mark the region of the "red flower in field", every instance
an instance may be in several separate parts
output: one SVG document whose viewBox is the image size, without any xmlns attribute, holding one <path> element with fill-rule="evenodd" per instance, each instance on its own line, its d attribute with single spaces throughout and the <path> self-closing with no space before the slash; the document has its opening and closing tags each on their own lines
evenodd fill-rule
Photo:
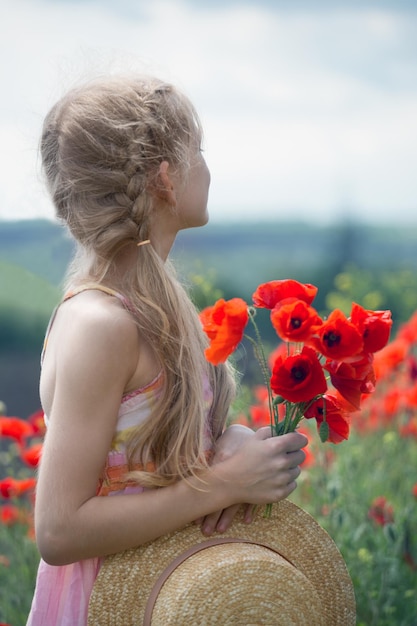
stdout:
<svg viewBox="0 0 417 626">
<path fill-rule="evenodd" d="M 370 507 L 368 511 L 368 518 L 374 521 L 377 525 L 383 526 L 394 521 L 394 510 L 391 504 L 389 504 L 384 496 L 379 496 L 373 500 Z"/>
<path fill-rule="evenodd" d="M 417 381 L 417 360 L 414 355 L 410 355 L 408 359 L 408 366 L 410 379 L 413 381 Z"/>
<path fill-rule="evenodd" d="M 36 479 L 32 477 L 24 479 L 15 479 L 11 477 L 7 477 L 0 481 L 0 494 L 6 499 L 20 496 L 29 491 L 33 490 L 36 485 Z"/>
<path fill-rule="evenodd" d="M 417 499 L 417 482 L 413 487 L 412 492 L 415 498 L 416 497 Z"/>
<path fill-rule="evenodd" d="M 267 404 L 269 395 L 268 394 L 268 388 L 264 385 L 256 385 L 253 389 L 253 393 L 255 398 L 259 403 L 263 403 Z"/>
<path fill-rule="evenodd" d="M 311 304 L 318 290 L 314 285 L 301 283 L 295 280 L 289 279 L 283 280 L 275 280 L 259 285 L 252 296 L 254 305 L 260 308 L 265 308 L 272 309 L 281 301 L 288 298 L 295 298 Z"/>
<path fill-rule="evenodd" d="M 417 416 L 412 416 L 409 420 L 405 425 L 401 425 L 399 430 L 400 434 L 400 436 L 405 438 L 408 437 L 413 437 L 417 439 Z"/>
<path fill-rule="evenodd" d="M 258 429 L 258 428 L 270 425 L 271 421 L 270 412 L 267 406 L 263 405 L 253 405 L 249 407 L 249 413 L 251 418 L 251 422 L 254 428 Z"/>
<path fill-rule="evenodd" d="M 39 410 L 30 415 L 27 419 L 28 423 L 32 426 L 34 436 L 35 435 L 43 435 L 46 431 L 44 412 L 41 408 Z"/>
<path fill-rule="evenodd" d="M 349 321 L 345 315 L 339 310 L 335 309 L 318 329 L 315 336 L 309 342 L 322 354 L 330 359 L 339 360 L 358 355 L 363 349 L 363 339 L 357 327 Z"/>
<path fill-rule="evenodd" d="M 32 435 L 33 431 L 32 426 L 26 421 L 17 417 L 0 417 L 0 436 L 4 436 L 13 438 L 21 444 L 23 444 L 24 439 Z"/>
<path fill-rule="evenodd" d="M 397 388 L 393 387 L 394 388 L 389 388 L 381 399 L 382 403 L 383 410 L 387 417 L 395 417 L 404 404 L 405 399 L 404 392 Z"/>
<path fill-rule="evenodd" d="M 315 309 L 302 300 L 294 298 L 287 298 L 278 303 L 271 312 L 271 322 L 277 333 L 280 338 L 286 341 L 295 342 L 303 342 L 310 338 L 310 337 L 323 322 L 317 313 Z"/>
<path fill-rule="evenodd" d="M 304 435 L 308 440 L 307 446 L 303 448 L 305 455 L 305 459 L 301 464 L 303 469 L 311 467 L 315 464 L 315 458 L 313 453 L 310 448 L 309 444 L 310 444 L 312 438 L 311 434 L 308 429 L 297 428 L 297 432 Z"/>
<path fill-rule="evenodd" d="M 330 374 L 331 383 L 338 391 L 356 410 L 360 409 L 361 398 L 362 394 L 368 394 L 373 392 L 375 388 L 375 374 L 373 368 L 373 354 L 365 354 L 360 360 L 353 362 L 337 361 L 328 359 L 324 367 Z"/>
<path fill-rule="evenodd" d="M 205 354 L 208 361 L 215 365 L 225 361 L 236 348 L 242 339 L 244 331 L 249 319 L 247 305 L 241 298 L 234 298 L 228 301 L 222 299 L 216 302 L 214 306 L 206 308 L 200 313 L 200 317 L 204 330 L 211 341 L 210 346 L 206 349 Z"/>
<path fill-rule="evenodd" d="M 282 342 L 277 345 L 277 346 L 270 354 L 268 357 L 268 364 L 271 370 L 272 370 L 275 360 L 280 356 L 284 357 L 288 356 L 288 348 L 289 344 L 287 343 Z"/>
<path fill-rule="evenodd" d="M 397 335 L 397 339 L 405 340 L 408 344 L 414 344 L 417 340 L 417 310 L 407 322 L 402 324 L 398 331 Z"/>
<path fill-rule="evenodd" d="M 375 355 L 374 360 L 374 368 L 377 380 L 385 377 L 398 367 L 404 360 L 408 352 L 409 346 L 405 340 L 398 337 L 392 341 L 384 348 Z"/>
<path fill-rule="evenodd" d="M 272 375 L 270 381 L 272 390 L 277 394 L 291 402 L 308 402 L 320 394 L 325 393 L 327 386 L 326 380 L 320 363 L 314 350 L 311 348 L 304 346 L 303 350 L 298 354 L 286 357 L 278 356 L 273 366 Z"/>
<path fill-rule="evenodd" d="M 331 394 L 327 394 L 317 400 L 305 411 L 304 415 L 307 419 L 316 418 L 318 431 L 324 419 L 327 422 L 329 430 L 328 440 L 336 444 L 348 439 L 350 428 L 347 411 L 337 397 Z"/>
<path fill-rule="evenodd" d="M 352 306 L 350 320 L 358 329 L 364 341 L 364 351 L 373 353 L 378 351 L 385 347 L 388 342 L 392 325 L 391 311 L 370 311 L 353 302 Z"/>
<path fill-rule="evenodd" d="M 20 455 L 23 461 L 29 466 L 34 468 L 38 466 L 42 450 L 42 443 L 37 443 L 26 449 L 21 450 Z"/>
<path fill-rule="evenodd" d="M 0 523 L 7 526 L 10 526 L 21 521 L 22 521 L 22 515 L 20 509 L 16 506 L 9 504 L 7 504 L 0 507 Z"/>
</svg>

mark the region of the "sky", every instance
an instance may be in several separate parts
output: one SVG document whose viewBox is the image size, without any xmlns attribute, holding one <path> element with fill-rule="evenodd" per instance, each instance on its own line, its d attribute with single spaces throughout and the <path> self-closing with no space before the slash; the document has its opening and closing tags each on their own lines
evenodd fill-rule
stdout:
<svg viewBox="0 0 417 626">
<path fill-rule="evenodd" d="M 192 99 L 200 115 L 205 131 L 205 156 L 212 175 L 209 206 L 212 221 L 278 220 L 323 223 L 352 220 L 389 224 L 417 224 L 417 2 L 401 0 L 206 0 L 0 0 L 0 219 L 53 218 L 53 207 L 45 191 L 40 171 L 38 144 L 43 118 L 56 100 L 74 85 L 98 75 L 128 71 L 151 73 L 175 83 Z"/>
</svg>

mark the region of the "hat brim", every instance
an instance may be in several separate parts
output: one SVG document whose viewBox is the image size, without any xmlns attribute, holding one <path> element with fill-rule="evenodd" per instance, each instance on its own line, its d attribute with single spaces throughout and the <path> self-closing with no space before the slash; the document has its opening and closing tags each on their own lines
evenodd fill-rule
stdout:
<svg viewBox="0 0 417 626">
<path fill-rule="evenodd" d="M 329 626 L 353 626 L 356 622 L 355 600 L 352 582 L 340 551 L 326 531 L 305 511 L 288 500 L 284 500 L 272 506 L 271 516 L 266 517 L 260 509 L 251 525 L 244 523 L 242 514 L 237 515 L 230 529 L 216 537 L 233 538 L 268 546 L 283 557 L 305 576 L 312 585 L 320 601 L 323 623 Z M 89 604 L 88 626 L 125 626 L 142 624 L 148 598 L 163 571 L 180 555 L 196 545 L 208 541 L 198 525 L 190 524 L 184 528 L 133 549 L 106 557 L 94 585 Z M 263 585 L 261 580 L 253 580 L 254 585 Z"/>
</svg>

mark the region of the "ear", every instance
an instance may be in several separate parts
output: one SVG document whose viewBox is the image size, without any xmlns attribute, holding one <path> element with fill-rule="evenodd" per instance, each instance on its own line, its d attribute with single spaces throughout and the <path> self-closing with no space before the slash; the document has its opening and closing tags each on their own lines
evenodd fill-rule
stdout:
<svg viewBox="0 0 417 626">
<path fill-rule="evenodd" d="M 169 163 L 166 161 L 162 161 L 159 168 L 156 178 L 155 186 L 153 187 L 153 191 L 156 196 L 167 203 L 172 207 L 175 207 L 177 203 L 176 193 L 172 178 L 168 172 L 169 168 Z"/>
</svg>

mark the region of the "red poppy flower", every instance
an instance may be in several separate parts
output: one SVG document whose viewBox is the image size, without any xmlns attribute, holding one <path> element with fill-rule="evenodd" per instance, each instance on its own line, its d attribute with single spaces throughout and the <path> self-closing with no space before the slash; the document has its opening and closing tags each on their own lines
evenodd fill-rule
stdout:
<svg viewBox="0 0 417 626">
<path fill-rule="evenodd" d="M 36 484 L 36 478 L 16 479 L 11 477 L 7 477 L 0 481 L 0 494 L 5 498 L 9 498 L 18 497 L 29 491 L 33 490 Z"/>
<path fill-rule="evenodd" d="M 264 426 L 269 426 L 271 422 L 270 412 L 267 406 L 259 405 L 253 405 L 249 407 L 249 411 L 253 427 L 257 429 Z"/>
<path fill-rule="evenodd" d="M 304 416 L 308 419 L 316 418 L 318 431 L 325 418 L 329 428 L 328 440 L 336 444 L 341 442 L 349 437 L 350 426 L 347 412 L 339 401 L 337 397 L 331 394 L 327 394 L 316 400 L 305 412 Z"/>
<path fill-rule="evenodd" d="M 32 426 L 34 436 L 35 435 L 43 435 L 46 431 L 45 419 L 44 412 L 41 408 L 39 410 L 31 414 L 27 419 L 28 423 Z"/>
<path fill-rule="evenodd" d="M 324 323 L 317 313 L 315 309 L 302 300 L 294 298 L 287 298 L 278 303 L 271 312 L 271 322 L 277 333 L 280 338 L 286 341 L 295 342 L 303 342 L 310 338 L 313 333 Z"/>
<path fill-rule="evenodd" d="M 33 429 L 31 425 L 26 421 L 17 417 L 8 417 L 2 416 L 0 419 L 0 436 L 5 436 L 10 437 L 22 444 L 25 438 L 31 436 L 33 433 Z"/>
<path fill-rule="evenodd" d="M 205 354 L 208 361 L 215 365 L 225 361 L 236 348 L 242 339 L 244 331 L 249 319 L 247 305 L 241 298 L 234 298 L 228 301 L 222 299 L 216 302 L 214 306 L 206 308 L 200 313 L 200 317 L 204 330 L 211 341 L 210 346 L 205 350 Z"/>
<path fill-rule="evenodd" d="M 273 309 L 278 302 L 287 298 L 295 298 L 301 300 L 310 305 L 318 291 L 318 288 L 310 284 L 304 284 L 292 279 L 286 279 L 284 280 L 276 280 L 265 283 L 258 286 L 252 297 L 254 305 L 261 308 Z"/>
<path fill-rule="evenodd" d="M 270 381 L 272 390 L 277 394 L 291 402 L 308 402 L 320 394 L 325 393 L 327 386 L 326 380 L 320 363 L 314 350 L 311 348 L 304 346 L 303 350 L 298 354 L 286 357 L 278 356 L 273 366 L 272 376 Z"/>
<path fill-rule="evenodd" d="M 396 337 L 405 341 L 409 344 L 415 343 L 417 340 L 417 310 L 410 318 L 409 320 L 401 325 L 397 333 Z"/>
<path fill-rule="evenodd" d="M 389 339 L 392 324 L 391 313 L 389 310 L 383 311 L 370 311 L 353 302 L 352 306 L 350 320 L 358 329 L 362 336 L 364 343 L 364 351 L 373 353 L 378 351 L 385 347 Z"/>
<path fill-rule="evenodd" d="M 371 519 L 379 525 L 383 526 L 394 521 L 394 510 L 391 504 L 388 503 L 387 499 L 383 496 L 379 496 L 373 500 L 370 507 L 368 511 L 368 518 Z"/>
<path fill-rule="evenodd" d="M 337 361 L 328 359 L 323 367 L 330 373 L 331 383 L 338 391 L 356 410 L 360 410 L 361 394 L 368 394 L 373 392 L 375 388 L 375 374 L 373 368 L 373 354 L 366 354 L 360 360 L 353 362 L 349 362 Z"/>
<path fill-rule="evenodd" d="M 403 407 L 406 406 L 409 399 L 409 394 L 404 394 L 404 391 L 393 387 L 388 389 L 381 399 L 383 409 L 387 417 L 392 417 L 394 418 Z"/>
<path fill-rule="evenodd" d="M 16 506 L 11 504 L 7 504 L 0 507 L 0 523 L 1 523 L 7 526 L 10 526 L 21 521 L 22 519 L 22 515 L 20 509 Z"/>
<path fill-rule="evenodd" d="M 387 376 L 405 360 L 408 350 L 408 345 L 406 341 L 397 337 L 384 348 L 375 355 L 374 360 L 374 367 L 377 379 L 383 378 Z"/>
<path fill-rule="evenodd" d="M 335 309 L 318 329 L 315 336 L 309 342 L 323 355 L 331 359 L 340 360 L 357 355 L 363 350 L 363 340 L 361 334 L 355 325 L 351 323 L 343 313 L 339 310 Z"/>
<path fill-rule="evenodd" d="M 303 469 L 307 469 L 308 467 L 312 467 L 315 463 L 315 458 L 313 453 L 310 447 L 310 442 L 311 444 L 312 437 L 311 433 L 309 429 L 298 428 L 296 431 L 303 435 L 308 439 L 308 444 L 303 449 L 305 455 L 305 459 L 301 464 Z"/>
<path fill-rule="evenodd" d="M 257 402 L 264 404 L 264 402 L 267 406 L 269 396 L 268 393 L 268 389 L 266 385 L 255 385 L 253 388 L 253 394 Z"/>
<path fill-rule="evenodd" d="M 417 483 L 413 486 L 412 491 L 413 495 L 417 498 Z"/>
<path fill-rule="evenodd" d="M 288 349 L 290 345 L 289 343 L 280 342 L 274 350 L 269 354 L 268 359 L 268 363 L 271 370 L 272 370 L 275 360 L 280 356 L 285 357 L 289 355 L 289 351 Z"/>
<path fill-rule="evenodd" d="M 399 431 L 400 436 L 403 437 L 413 437 L 417 439 L 417 417 L 415 416 L 414 416 L 410 418 L 406 424 L 400 426 Z M 416 495 L 417 497 L 417 492 Z"/>
<path fill-rule="evenodd" d="M 36 443 L 30 447 L 21 451 L 20 455 L 23 461 L 29 466 L 34 468 L 38 466 L 42 450 L 42 443 Z"/>
</svg>

